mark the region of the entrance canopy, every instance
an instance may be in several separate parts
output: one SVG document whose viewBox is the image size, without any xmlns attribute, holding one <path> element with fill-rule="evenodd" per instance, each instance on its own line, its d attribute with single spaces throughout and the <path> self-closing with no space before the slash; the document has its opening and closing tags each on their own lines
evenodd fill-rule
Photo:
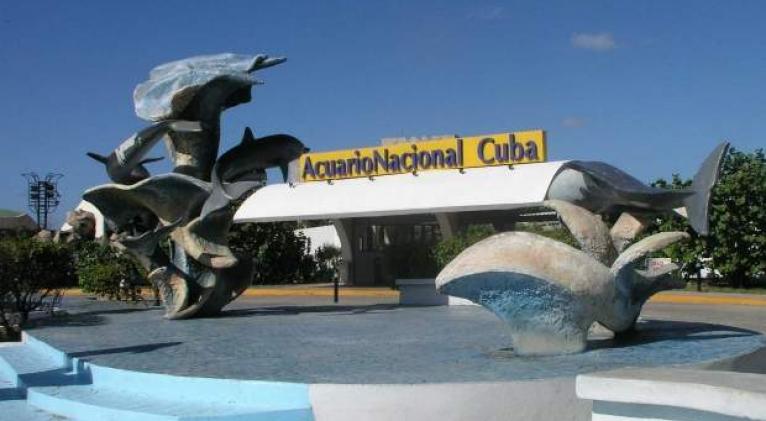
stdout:
<svg viewBox="0 0 766 421">
<path fill-rule="evenodd" d="M 365 178 L 348 179 L 329 182 L 308 182 L 291 184 L 271 184 L 257 191 L 248 198 L 235 214 L 234 222 L 265 222 L 332 219 L 402 215 L 512 209 L 539 205 L 543 201 L 554 177 L 567 161 L 474 168 L 462 170 L 443 170 Z"/>
</svg>

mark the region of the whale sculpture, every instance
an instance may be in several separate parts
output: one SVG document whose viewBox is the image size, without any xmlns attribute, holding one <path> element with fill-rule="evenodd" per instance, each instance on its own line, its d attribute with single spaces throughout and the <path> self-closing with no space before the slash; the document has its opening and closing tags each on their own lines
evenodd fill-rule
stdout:
<svg viewBox="0 0 766 421">
<path fill-rule="evenodd" d="M 668 212 L 677 209 L 683 209 L 691 227 L 700 235 L 707 235 L 708 230 L 710 193 L 717 180 L 722 160 L 729 147 L 729 142 L 723 142 L 716 147 L 703 162 L 693 179 L 690 189 L 667 190 L 648 186 L 621 170 L 603 162 L 583 161 L 568 161 L 549 186 L 547 199 L 562 200 L 577 204 L 599 214 L 628 212 L 635 215 Z"/>
<path fill-rule="evenodd" d="M 537 234 L 522 232 L 509 232 L 497 234 L 472 245 L 445 266 L 436 279 L 437 290 L 442 293 L 467 299 L 487 308 L 508 324 L 514 350 L 518 355 L 545 355 L 581 352 L 586 348 L 589 328 L 596 322 L 618 334 L 633 329 L 644 303 L 656 292 L 685 286 L 673 276 L 679 268 L 673 262 L 645 271 L 638 266 L 649 254 L 690 237 L 686 232 L 664 232 L 655 234 L 629 245 L 645 226 L 641 219 L 649 215 L 685 208 L 691 227 L 701 234 L 707 233 L 711 190 L 717 180 L 722 160 L 729 145 L 725 143 L 718 146 L 703 163 L 688 190 L 669 191 L 648 187 L 616 168 L 600 163 L 572 162 L 554 178 L 543 206 L 556 211 L 562 223 L 571 233 L 579 245 L 579 249 Z M 610 229 L 598 213 L 623 212 Z"/>
</svg>

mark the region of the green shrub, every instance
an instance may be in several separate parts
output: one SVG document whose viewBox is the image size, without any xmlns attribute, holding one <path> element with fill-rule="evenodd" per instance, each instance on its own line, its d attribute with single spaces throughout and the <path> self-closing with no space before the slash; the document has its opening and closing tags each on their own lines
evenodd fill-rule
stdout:
<svg viewBox="0 0 766 421">
<path fill-rule="evenodd" d="M 410 242 L 412 243 L 394 244 L 385 247 L 384 254 L 387 261 L 387 265 L 391 270 L 394 279 L 431 278 L 435 277 L 439 269 L 433 253 L 434 244 L 423 242 Z"/>
<path fill-rule="evenodd" d="M 0 335 L 5 339 L 17 337 L 28 320 L 31 311 L 42 309 L 46 304 L 53 305 L 58 301 L 64 288 L 70 287 L 76 284 L 72 262 L 71 250 L 67 246 L 51 242 L 38 241 L 32 238 L 16 237 L 0 238 Z"/>
<path fill-rule="evenodd" d="M 528 232 L 546 237 L 566 244 L 575 248 L 579 249 L 580 247 L 577 241 L 567 228 L 559 225 L 550 226 L 544 226 L 540 224 L 530 223 L 519 223 L 516 228 L 517 231 L 521 231 Z"/>
<path fill-rule="evenodd" d="M 144 270 L 134 259 L 125 253 L 107 246 L 91 241 L 79 243 L 76 253 L 76 269 L 80 287 L 84 292 L 111 299 L 126 299 L 135 300 L 139 298 L 134 288 L 146 283 Z M 120 285 L 123 280 L 130 288 L 125 288 Z"/>
<path fill-rule="evenodd" d="M 327 245 L 318 248 L 315 254 L 316 267 L 317 267 L 314 277 L 316 282 L 332 282 L 339 277 L 339 271 L 342 258 L 341 251 L 338 247 Z"/>
<path fill-rule="evenodd" d="M 255 271 L 252 283 L 257 285 L 266 284 L 278 284 L 299 283 L 313 280 L 315 265 L 313 258 L 309 253 L 309 240 L 305 235 L 294 232 L 298 227 L 297 223 L 286 222 L 235 224 L 228 235 L 229 245 L 233 252 L 239 256 L 248 256 L 255 261 Z"/>
<path fill-rule="evenodd" d="M 433 254 L 437 268 L 440 270 L 443 268 L 459 254 L 467 248 L 481 240 L 494 234 L 495 230 L 489 225 L 471 225 L 463 232 L 456 235 L 451 238 L 440 241 L 433 249 Z"/>
</svg>

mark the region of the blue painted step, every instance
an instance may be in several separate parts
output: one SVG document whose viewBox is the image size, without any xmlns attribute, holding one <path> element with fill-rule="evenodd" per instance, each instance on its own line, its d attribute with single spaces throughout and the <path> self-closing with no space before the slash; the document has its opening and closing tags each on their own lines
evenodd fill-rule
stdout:
<svg viewBox="0 0 766 421">
<path fill-rule="evenodd" d="M 33 388 L 29 390 L 28 399 L 30 405 L 76 419 L 101 420 L 134 420 L 157 421 L 184 420 L 255 420 L 282 420 L 287 421 L 312 419 L 311 410 L 271 410 L 264 408 L 241 406 L 234 408 L 230 405 L 207 403 L 193 403 L 187 400 L 169 400 L 150 396 L 125 393 L 121 391 L 98 388 L 91 385 Z"/>
<path fill-rule="evenodd" d="M 0 420 L 5 421 L 15 421 L 19 420 L 32 421 L 61 421 L 66 419 L 29 406 L 25 398 L 25 392 L 24 388 L 19 386 L 20 381 L 16 373 L 4 358 L 0 357 Z M 23 357 L 23 345 L 6 343 L 0 346 L 0 355 L 12 355 L 17 359 Z"/>
<path fill-rule="evenodd" d="M 98 366 L 72 358 L 29 335 L 24 335 L 24 344 L 0 349 L 0 377 L 8 379 L 8 387 L 15 391 L 17 399 L 25 396 L 28 411 L 35 408 L 51 414 L 76 420 L 230 420 L 234 421 L 249 420 L 304 421 L 314 420 L 308 396 L 308 386 L 303 384 L 222 379 L 193 378 L 131 371 Z"/>
</svg>

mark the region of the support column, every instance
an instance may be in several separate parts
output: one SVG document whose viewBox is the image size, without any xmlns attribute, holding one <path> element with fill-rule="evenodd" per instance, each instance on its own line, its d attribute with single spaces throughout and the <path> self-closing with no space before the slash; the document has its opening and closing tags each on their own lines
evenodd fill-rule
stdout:
<svg viewBox="0 0 766 421">
<path fill-rule="evenodd" d="M 333 224 L 340 240 L 341 246 L 341 252 L 342 260 L 339 271 L 340 284 L 345 285 L 349 285 L 353 283 L 353 259 L 354 251 L 353 236 L 353 228 L 352 221 L 348 219 L 343 220 L 333 220 Z"/>
<path fill-rule="evenodd" d="M 441 232 L 442 239 L 446 240 L 451 238 L 458 234 L 459 230 L 459 223 L 457 215 L 453 213 L 436 213 L 435 216 Z"/>
</svg>

